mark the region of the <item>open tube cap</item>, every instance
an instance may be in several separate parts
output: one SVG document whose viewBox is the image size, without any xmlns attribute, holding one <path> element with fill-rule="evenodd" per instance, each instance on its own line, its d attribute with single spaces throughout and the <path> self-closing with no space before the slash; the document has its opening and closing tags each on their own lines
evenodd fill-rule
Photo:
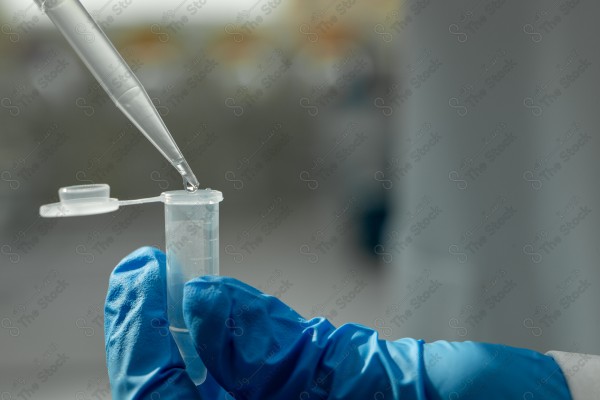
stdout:
<svg viewBox="0 0 600 400">
<path fill-rule="evenodd" d="M 43 217 L 84 216 L 105 213 L 114 211 L 119 208 L 119 200 L 109 197 L 110 193 L 110 188 L 108 184 L 91 184 L 87 185 L 79 185 L 63 187 L 58 190 L 60 202 L 40 206 L 40 215 Z"/>
<path fill-rule="evenodd" d="M 108 184 L 88 184 L 63 187 L 58 190 L 60 202 L 40 206 L 40 215 L 43 217 L 55 217 L 82 216 L 100 214 L 118 210 L 120 206 L 125 205 L 140 204 L 154 202 L 162 202 L 166 204 L 196 205 L 205 204 L 215 204 L 221 202 L 223 199 L 222 193 L 218 191 L 209 189 L 203 189 L 190 192 L 183 190 L 163 192 L 160 196 L 149 198 L 130 200 L 119 200 L 115 198 L 110 198 L 110 188 Z"/>
</svg>

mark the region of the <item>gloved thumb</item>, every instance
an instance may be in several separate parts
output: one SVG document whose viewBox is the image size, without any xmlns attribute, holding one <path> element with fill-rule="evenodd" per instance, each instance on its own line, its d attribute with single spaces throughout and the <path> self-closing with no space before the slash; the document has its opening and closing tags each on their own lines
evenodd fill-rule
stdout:
<svg viewBox="0 0 600 400">
<path fill-rule="evenodd" d="M 218 383 L 226 390 L 242 398 L 259 399 L 270 398 L 268 391 L 274 391 L 282 396 L 280 385 L 289 385 L 301 350 L 307 343 L 312 341 L 315 329 L 326 334 L 334 329 L 326 320 L 307 322 L 298 314 L 276 298 L 265 294 L 233 278 L 206 276 L 191 281 L 185 285 L 183 303 L 185 320 L 194 340 L 196 349 L 210 372 Z M 301 387 L 310 382 L 311 377 L 307 376 L 298 383 Z M 279 398 L 293 398 L 285 396 Z"/>
</svg>

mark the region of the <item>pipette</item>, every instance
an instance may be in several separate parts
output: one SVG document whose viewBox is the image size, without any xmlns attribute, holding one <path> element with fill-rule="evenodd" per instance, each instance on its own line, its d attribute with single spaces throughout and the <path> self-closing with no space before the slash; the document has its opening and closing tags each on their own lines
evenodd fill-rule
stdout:
<svg viewBox="0 0 600 400">
<path fill-rule="evenodd" d="M 199 187 L 199 183 L 141 83 L 92 17 L 78 0 L 35 0 L 42 12 L 46 13 L 76 52 L 84 63 L 117 106 L 129 119 L 150 141 L 176 169 L 183 176 L 185 190 L 194 191 Z"/>
</svg>

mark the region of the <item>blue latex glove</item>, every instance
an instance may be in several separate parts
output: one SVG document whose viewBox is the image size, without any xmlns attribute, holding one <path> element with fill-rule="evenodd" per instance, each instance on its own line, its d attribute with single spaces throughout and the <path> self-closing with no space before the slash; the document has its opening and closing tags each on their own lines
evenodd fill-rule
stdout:
<svg viewBox="0 0 600 400">
<path fill-rule="evenodd" d="M 328 399 L 536 399 L 540 398 L 571 399 L 563 374 L 552 358 L 533 351 L 505 346 L 470 342 L 452 343 L 442 341 L 426 344 L 422 340 L 407 339 L 391 342 L 379 339 L 376 331 L 354 324 L 346 324 L 337 329 L 322 317 L 306 320 L 279 300 L 232 278 L 220 277 L 202 277 L 188 283 L 185 288 L 184 313 L 196 346 L 209 372 L 206 382 L 197 388 L 188 377 L 174 341 L 168 333 L 166 316 L 165 257 L 159 250 L 146 247 L 136 251 L 123 260 L 111 275 L 105 310 L 105 332 L 108 370 L 114 399 L 273 399 L 297 400 Z"/>
</svg>

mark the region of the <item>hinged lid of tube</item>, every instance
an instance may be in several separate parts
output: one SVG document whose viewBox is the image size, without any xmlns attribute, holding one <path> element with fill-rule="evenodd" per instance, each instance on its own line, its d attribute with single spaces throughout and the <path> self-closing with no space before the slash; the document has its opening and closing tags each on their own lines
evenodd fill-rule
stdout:
<svg viewBox="0 0 600 400">
<path fill-rule="evenodd" d="M 40 207 L 40 215 L 43 217 L 84 216 L 105 213 L 114 211 L 119 208 L 119 200 L 110 197 L 110 188 L 108 184 L 92 184 L 90 185 L 79 185 L 63 187 L 58 190 L 60 202 L 44 205 Z"/>
<path fill-rule="evenodd" d="M 110 198 L 110 188 L 108 184 L 88 184 L 63 187 L 58 190 L 60 202 L 43 205 L 39 208 L 41 217 L 55 217 L 82 216 L 100 214 L 118 210 L 120 206 L 156 202 L 162 202 L 166 204 L 197 205 L 220 203 L 223 199 L 222 192 L 209 189 L 200 189 L 193 192 L 182 190 L 165 192 L 158 196 L 149 198 L 126 200 L 119 200 L 115 198 Z"/>
</svg>

